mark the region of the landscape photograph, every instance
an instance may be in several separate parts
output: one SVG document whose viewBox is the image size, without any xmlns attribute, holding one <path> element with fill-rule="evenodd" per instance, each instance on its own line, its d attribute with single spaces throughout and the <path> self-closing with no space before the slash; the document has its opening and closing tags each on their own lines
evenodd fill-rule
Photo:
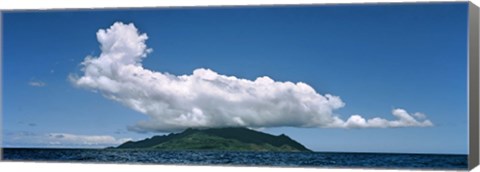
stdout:
<svg viewBox="0 0 480 172">
<path fill-rule="evenodd" d="M 116 9 L 2 11 L 2 123 L 1 132 L 2 161 L 139 164 L 321 168 L 437 169 L 464 170 L 468 169 L 468 57 L 468 2 L 444 3 L 309 5 L 132 8 Z"/>
</svg>

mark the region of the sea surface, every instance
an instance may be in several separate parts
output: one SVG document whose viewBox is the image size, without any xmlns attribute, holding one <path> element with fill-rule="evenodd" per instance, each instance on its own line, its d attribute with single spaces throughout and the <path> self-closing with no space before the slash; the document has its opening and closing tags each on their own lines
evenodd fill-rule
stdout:
<svg viewBox="0 0 480 172">
<path fill-rule="evenodd" d="M 47 149 L 25 148 L 3 148 L 3 161 L 10 161 L 64 162 L 101 163 L 154 164 L 196 165 L 246 166 L 266 166 L 289 167 L 308 167 L 331 168 L 377 168 L 416 169 L 440 169 L 467 170 L 467 155 L 422 154 L 357 153 L 299 152 L 235 152 L 213 151 L 166 151 L 144 150 L 121 150 L 99 149 Z"/>
</svg>

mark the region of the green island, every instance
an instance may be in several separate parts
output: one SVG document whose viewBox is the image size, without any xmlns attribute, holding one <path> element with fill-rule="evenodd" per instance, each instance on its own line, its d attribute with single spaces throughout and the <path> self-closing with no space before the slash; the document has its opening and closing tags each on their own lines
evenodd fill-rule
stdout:
<svg viewBox="0 0 480 172">
<path fill-rule="evenodd" d="M 190 128 L 180 133 L 171 133 L 167 135 L 153 137 L 138 141 L 128 141 L 116 147 L 111 147 L 107 149 L 132 149 L 136 150 L 141 149 L 170 151 L 193 150 L 203 150 L 226 151 L 241 151 L 284 152 L 312 152 L 309 149 L 287 136 L 283 134 L 277 136 L 241 127 L 229 127 L 226 128 L 194 129 Z"/>
</svg>

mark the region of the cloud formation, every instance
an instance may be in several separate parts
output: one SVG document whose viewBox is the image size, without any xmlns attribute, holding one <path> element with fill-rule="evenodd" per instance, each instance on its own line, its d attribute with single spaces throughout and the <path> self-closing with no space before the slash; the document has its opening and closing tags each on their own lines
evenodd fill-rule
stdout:
<svg viewBox="0 0 480 172">
<path fill-rule="evenodd" d="M 28 83 L 30 86 L 37 87 L 42 87 L 46 86 L 46 83 L 45 82 L 37 81 L 31 81 Z"/>
<path fill-rule="evenodd" d="M 433 126 L 433 124 L 430 120 L 426 120 L 418 121 L 426 118 L 424 114 L 418 112 L 411 115 L 403 109 L 393 109 L 392 113 L 397 119 L 392 121 L 388 121 L 388 120 L 376 117 L 368 120 L 365 119 L 359 115 L 353 115 L 340 127 L 349 128 L 377 128 L 398 127 L 424 127 Z"/>
<path fill-rule="evenodd" d="M 295 127 L 357 128 L 415 127 L 424 127 L 434 125 L 428 120 L 417 113 L 412 116 L 403 109 L 394 109 L 392 113 L 396 120 L 391 121 L 381 118 L 365 119 L 359 115 L 353 115 L 345 121 L 338 117 L 334 111 L 346 105 L 339 97 L 329 94 L 319 94 L 311 86 L 302 82 L 276 81 L 267 76 L 262 76 L 252 80 L 219 74 L 211 69 L 201 68 L 193 70 L 192 74 L 176 76 L 168 73 L 153 71 L 142 67 L 142 61 L 153 50 L 148 48 L 144 42 L 149 38 L 145 33 L 140 34 L 134 25 L 117 22 L 107 29 L 100 29 L 97 33 L 97 38 L 100 44 L 101 54 L 97 57 L 87 56 L 81 64 L 83 76 L 70 75 L 70 79 L 76 86 L 99 92 L 107 98 L 118 102 L 130 108 L 147 115 L 150 120 L 138 122 L 128 129 L 139 132 L 160 132 L 177 131 L 192 127 L 196 128 L 209 127 L 243 126 L 252 128 L 290 126 Z"/>
<path fill-rule="evenodd" d="M 30 132 L 16 132 L 14 133 L 7 133 L 8 137 L 4 137 L 7 144 L 12 143 L 12 145 L 21 146 L 30 146 L 55 147 L 93 147 L 101 147 L 117 145 L 133 139 L 130 138 L 122 138 L 118 139 L 112 136 L 106 135 L 79 135 L 67 133 L 53 133 L 41 134 Z"/>
<path fill-rule="evenodd" d="M 125 142 L 132 139 L 128 138 L 116 139 L 115 137 L 107 135 L 79 135 L 64 133 L 51 133 L 46 136 L 50 144 L 57 144 L 76 145 L 74 144 L 83 145 L 117 145 Z"/>
</svg>

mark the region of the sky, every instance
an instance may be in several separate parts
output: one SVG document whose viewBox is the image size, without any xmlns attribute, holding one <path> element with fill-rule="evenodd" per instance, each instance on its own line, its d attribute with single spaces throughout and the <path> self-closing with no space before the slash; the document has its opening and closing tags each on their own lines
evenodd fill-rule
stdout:
<svg viewBox="0 0 480 172">
<path fill-rule="evenodd" d="M 3 56 L 3 90 L 2 134 L 4 147 L 71 147 L 94 148 L 117 145 L 129 140 L 140 140 L 151 136 L 181 131 L 190 127 L 204 128 L 213 127 L 244 126 L 275 135 L 284 133 L 314 151 L 344 152 L 467 153 L 467 3 L 457 3 L 299 6 L 131 9 L 67 11 L 27 11 L 5 12 L 3 16 Z"/>
</svg>

